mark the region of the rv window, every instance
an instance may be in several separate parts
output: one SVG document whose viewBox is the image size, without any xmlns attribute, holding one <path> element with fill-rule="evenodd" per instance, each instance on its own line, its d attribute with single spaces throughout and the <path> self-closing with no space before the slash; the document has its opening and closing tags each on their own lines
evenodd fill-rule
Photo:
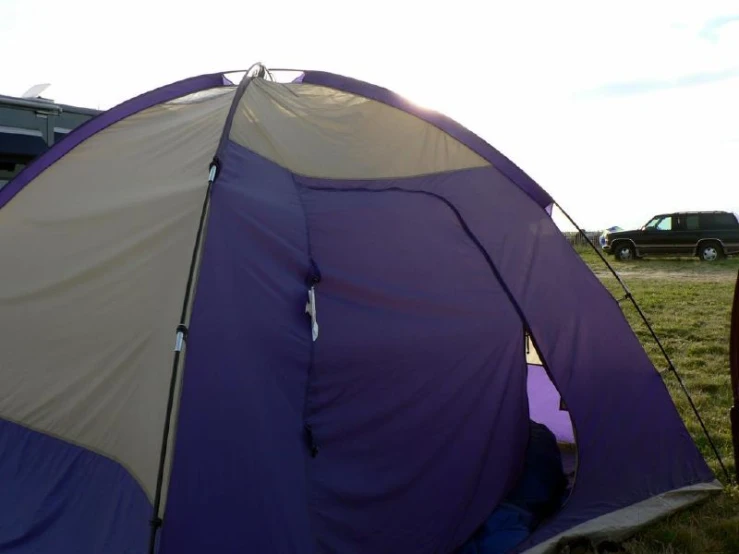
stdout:
<svg viewBox="0 0 739 554">
<path fill-rule="evenodd" d="M 0 160 L 0 189 L 6 184 L 22 170 L 25 166 L 25 164 L 10 161 L 6 161 Z"/>
</svg>

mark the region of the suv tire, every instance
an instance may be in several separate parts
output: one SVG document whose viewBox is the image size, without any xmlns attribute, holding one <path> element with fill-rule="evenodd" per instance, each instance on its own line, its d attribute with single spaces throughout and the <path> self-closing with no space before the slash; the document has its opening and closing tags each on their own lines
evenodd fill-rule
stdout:
<svg viewBox="0 0 739 554">
<path fill-rule="evenodd" d="M 707 241 L 702 243 L 701 243 L 698 249 L 698 256 L 701 261 L 711 262 L 716 261 L 724 257 L 724 253 L 720 243 L 713 241 Z"/>
<path fill-rule="evenodd" d="M 622 241 L 612 246 L 614 254 L 616 260 L 623 261 L 628 261 L 636 259 L 636 255 L 635 250 L 633 246 L 630 242 Z"/>
</svg>

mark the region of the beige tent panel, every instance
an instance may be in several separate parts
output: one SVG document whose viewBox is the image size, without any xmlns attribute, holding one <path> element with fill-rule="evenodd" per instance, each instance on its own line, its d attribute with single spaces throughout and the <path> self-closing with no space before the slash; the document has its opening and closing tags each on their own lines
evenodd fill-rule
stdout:
<svg viewBox="0 0 739 554">
<path fill-rule="evenodd" d="M 487 166 L 488 162 L 452 137 L 430 124 L 410 114 L 376 101 L 326 87 L 304 84 L 281 84 L 255 78 L 249 85 L 237 108 L 230 133 L 230 139 L 301 176 L 337 179 L 373 179 L 402 178 L 448 171 Z"/>
<path fill-rule="evenodd" d="M 534 365 L 543 365 L 540 355 L 533 342 L 527 337 L 525 346 L 526 358 L 527 364 Z"/>
<path fill-rule="evenodd" d="M 3 208 L 0 220 L 0 251 L 4 252 L 0 277 L 0 373 L 4 382 L 0 390 L 0 417 L 91 449 L 123 464 L 143 486 L 149 497 L 153 497 L 169 385 L 175 330 L 178 322 L 209 169 L 234 93 L 231 87 L 150 108 L 116 123 L 85 141 L 36 178 Z"/>
</svg>

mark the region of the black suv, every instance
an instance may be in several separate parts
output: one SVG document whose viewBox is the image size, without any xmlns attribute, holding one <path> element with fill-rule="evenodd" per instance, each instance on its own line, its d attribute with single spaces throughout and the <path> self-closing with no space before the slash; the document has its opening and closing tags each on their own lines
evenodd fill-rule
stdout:
<svg viewBox="0 0 739 554">
<path fill-rule="evenodd" d="M 739 253 L 739 219 L 734 213 L 721 211 L 709 212 L 681 212 L 654 216 L 642 229 L 605 233 L 603 250 L 614 255 L 618 260 L 628 260 L 647 255 L 683 255 L 696 256 L 705 261 L 714 261 L 728 255 Z"/>
</svg>

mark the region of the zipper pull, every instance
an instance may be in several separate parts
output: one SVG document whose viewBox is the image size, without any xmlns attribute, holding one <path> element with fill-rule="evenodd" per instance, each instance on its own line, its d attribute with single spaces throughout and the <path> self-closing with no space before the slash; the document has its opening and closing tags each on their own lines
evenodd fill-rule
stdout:
<svg viewBox="0 0 739 554">
<path fill-rule="evenodd" d="M 306 305 L 306 313 L 310 315 L 312 324 L 312 336 L 313 342 L 317 340 L 319 332 L 319 326 L 317 320 L 317 316 L 315 294 L 315 288 L 313 285 L 308 292 L 308 301 Z"/>
<path fill-rule="evenodd" d="M 308 301 L 305 309 L 306 313 L 310 315 L 312 327 L 312 339 L 314 342 L 317 340 L 319 332 L 319 327 L 317 319 L 317 311 L 315 289 L 316 284 L 320 283 L 321 277 L 320 272 L 315 262 L 311 259 L 311 274 L 309 278 L 310 287 L 308 291 Z"/>
<path fill-rule="evenodd" d="M 319 452 L 319 448 L 315 440 L 315 435 L 314 437 L 313 431 L 310 425 L 305 424 L 305 430 L 307 443 L 311 457 L 315 458 Z"/>
</svg>

